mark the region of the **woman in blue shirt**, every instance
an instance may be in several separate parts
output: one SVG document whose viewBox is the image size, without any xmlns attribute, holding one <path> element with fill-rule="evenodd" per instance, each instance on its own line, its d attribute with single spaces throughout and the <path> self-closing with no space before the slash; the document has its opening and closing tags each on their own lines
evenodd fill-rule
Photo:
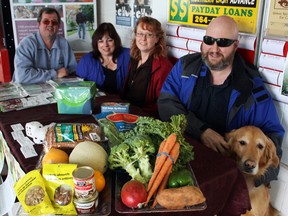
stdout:
<svg viewBox="0 0 288 216">
<path fill-rule="evenodd" d="M 96 83 L 96 87 L 108 93 L 120 93 L 125 79 L 128 72 L 129 61 L 130 57 L 130 49 L 122 47 L 121 39 L 120 38 L 114 27 L 111 23 L 103 23 L 98 26 L 92 37 L 92 43 L 93 51 L 83 56 L 80 60 L 77 66 L 76 71 L 77 76 Z"/>
</svg>

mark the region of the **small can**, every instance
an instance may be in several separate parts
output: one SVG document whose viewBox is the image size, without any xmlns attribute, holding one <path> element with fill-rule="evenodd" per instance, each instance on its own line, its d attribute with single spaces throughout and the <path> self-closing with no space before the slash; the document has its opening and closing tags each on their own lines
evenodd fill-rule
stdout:
<svg viewBox="0 0 288 216">
<path fill-rule="evenodd" d="M 78 199 L 74 198 L 74 205 L 78 214 L 87 214 L 95 212 L 96 209 L 98 205 L 98 194 L 97 190 L 96 190 L 91 199 L 88 199 L 85 201 Z"/>
<path fill-rule="evenodd" d="M 94 197 L 95 192 L 97 191 L 96 189 L 94 175 L 94 169 L 88 166 L 84 166 L 77 168 L 72 172 L 73 177 L 75 192 L 75 197 L 79 200 L 85 201 L 90 200 Z"/>
</svg>

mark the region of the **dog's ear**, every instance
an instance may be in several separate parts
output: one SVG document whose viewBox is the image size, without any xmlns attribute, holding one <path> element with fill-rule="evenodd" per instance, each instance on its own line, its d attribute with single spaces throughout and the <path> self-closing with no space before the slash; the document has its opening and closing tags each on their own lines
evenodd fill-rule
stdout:
<svg viewBox="0 0 288 216">
<path fill-rule="evenodd" d="M 267 135 L 266 137 L 266 143 L 265 154 L 264 154 L 268 163 L 271 162 L 269 163 L 275 167 L 278 167 L 279 163 L 279 157 L 277 156 L 275 144 L 273 142 Z"/>
<path fill-rule="evenodd" d="M 225 133 L 225 137 L 224 137 L 227 143 L 230 143 L 232 140 L 235 134 L 236 129 L 233 129 L 232 131 Z"/>
<path fill-rule="evenodd" d="M 236 129 L 233 130 L 225 134 L 224 138 L 227 143 L 227 145 L 225 145 L 227 151 L 226 151 L 224 155 L 230 157 L 232 157 L 233 153 L 234 155 L 233 148 L 234 145 L 233 144 L 236 131 Z"/>
</svg>

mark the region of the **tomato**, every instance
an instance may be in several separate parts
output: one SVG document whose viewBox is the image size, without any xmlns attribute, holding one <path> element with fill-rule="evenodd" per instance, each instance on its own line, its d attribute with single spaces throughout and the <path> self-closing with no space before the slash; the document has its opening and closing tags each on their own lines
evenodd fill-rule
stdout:
<svg viewBox="0 0 288 216">
<path fill-rule="evenodd" d="M 147 192 L 145 187 L 144 184 L 136 180 L 130 180 L 124 184 L 121 190 L 121 199 L 124 204 L 128 207 L 133 208 L 142 208 L 143 205 L 147 198 Z"/>
</svg>

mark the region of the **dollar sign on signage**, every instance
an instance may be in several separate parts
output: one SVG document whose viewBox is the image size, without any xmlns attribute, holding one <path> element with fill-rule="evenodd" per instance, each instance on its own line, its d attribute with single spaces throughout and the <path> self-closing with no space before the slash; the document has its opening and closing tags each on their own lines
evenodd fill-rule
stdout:
<svg viewBox="0 0 288 216">
<path fill-rule="evenodd" d="M 172 19 L 174 19 L 178 12 L 178 9 L 177 4 L 178 0 L 172 0 L 171 3 L 171 7 L 172 9 L 170 11 L 171 17 L 172 15 Z"/>
<path fill-rule="evenodd" d="M 182 0 L 180 3 L 180 7 L 181 9 L 179 15 L 181 19 L 182 21 L 183 19 L 187 13 L 187 7 L 186 7 L 188 3 L 187 0 Z"/>
</svg>

